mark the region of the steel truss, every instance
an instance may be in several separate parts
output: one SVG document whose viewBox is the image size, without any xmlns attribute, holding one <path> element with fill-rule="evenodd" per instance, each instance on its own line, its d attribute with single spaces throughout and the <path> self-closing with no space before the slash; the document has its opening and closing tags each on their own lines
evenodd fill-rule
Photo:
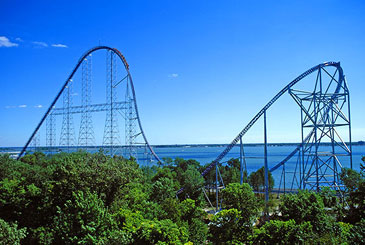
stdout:
<svg viewBox="0 0 365 245">
<path fill-rule="evenodd" d="M 342 186 L 339 175 L 344 164 L 340 162 L 348 160 L 352 169 L 351 130 L 349 92 L 344 76 L 338 79 L 344 81 L 338 86 L 339 81 L 335 77 L 338 70 L 332 75 L 323 67 L 318 70 L 314 91 L 303 91 L 290 89 L 289 93 L 301 109 L 301 123 L 302 141 L 297 163 L 294 173 L 294 178 L 291 183 L 296 182 L 299 189 L 306 189 L 320 191 L 321 187 L 329 187 L 336 190 L 341 190 Z M 341 128 L 346 128 L 348 143 L 341 137 Z M 323 78 L 324 74 L 330 76 L 330 82 L 324 85 Z M 336 91 L 330 92 L 332 84 L 338 84 Z M 303 138 L 303 134 L 308 134 L 310 137 Z M 342 136 L 346 136 L 346 133 L 342 132 Z"/>
<path fill-rule="evenodd" d="M 258 120 L 263 116 L 264 118 L 264 146 L 265 180 L 265 201 L 269 200 L 268 171 L 272 172 L 282 167 L 282 176 L 280 182 L 280 189 L 273 191 L 279 193 L 294 192 L 300 189 L 307 189 L 319 191 L 322 186 L 328 186 L 341 191 L 341 184 L 339 178 L 339 174 L 343 165 L 341 161 L 347 159 L 352 167 L 351 129 L 350 112 L 349 93 L 340 63 L 336 62 L 327 62 L 313 67 L 303 73 L 292 81 L 274 96 L 253 118 L 214 161 L 202 172 L 202 176 L 206 175 L 220 164 L 221 160 L 225 157 L 238 142 L 240 142 L 240 155 L 241 183 L 243 183 L 243 172 L 247 169 L 245 159 L 242 141 L 243 137 Z M 301 126 L 302 142 L 284 159 L 269 169 L 267 158 L 267 138 L 266 115 L 269 108 L 286 92 L 290 94 L 301 108 Z M 294 90 L 293 88 L 299 81 L 317 71 L 317 76 L 314 90 L 309 92 Z M 295 156 L 299 157 L 293 172 L 286 171 L 286 163 Z M 345 127 L 348 131 L 348 143 L 339 135 L 342 133 L 339 129 Z M 331 151 L 323 151 L 323 142 L 327 142 L 331 147 Z M 330 80 L 328 84 L 323 83 L 322 75 L 328 76 Z M 293 177 L 289 187 L 286 185 L 288 174 Z M 330 74 L 327 70 L 327 66 L 335 68 L 334 74 Z M 177 196 L 184 191 L 183 187 L 177 192 Z M 216 178 L 219 176 L 216 171 Z"/>
<path fill-rule="evenodd" d="M 70 80 L 63 95 L 63 119 L 61 132 L 60 141 L 60 146 L 66 146 L 68 151 L 70 147 L 75 146 L 76 143 L 75 136 L 73 121 L 73 117 L 71 113 L 70 112 L 70 108 L 72 107 L 73 101 L 72 96 L 73 98 L 73 84 L 72 80 Z"/>
<path fill-rule="evenodd" d="M 128 81 L 129 77 L 127 77 L 127 88 L 125 96 L 126 105 L 125 116 L 125 140 L 127 147 L 126 151 L 128 155 L 129 155 L 137 159 L 137 150 L 135 146 L 136 144 L 136 139 L 141 133 L 138 129 L 137 125 L 138 121 L 137 122 L 138 117 L 135 110 L 134 109 L 134 104 L 133 97 L 130 92 L 128 84 Z M 148 156 L 145 158 L 148 159 Z"/>
<path fill-rule="evenodd" d="M 92 56 L 91 54 L 86 58 L 85 58 L 82 64 L 82 103 L 81 109 L 82 111 L 80 127 L 79 133 L 78 144 L 80 146 L 95 146 L 95 139 L 92 120 L 92 115 L 89 109 L 91 101 L 91 95 L 92 73 Z"/>
<path fill-rule="evenodd" d="M 141 148 L 141 152 L 147 162 L 151 162 L 153 158 L 158 161 L 160 160 L 149 144 L 142 128 L 137 106 L 136 96 L 132 79 L 129 70 L 129 66 L 123 55 L 116 49 L 105 46 L 99 46 L 89 50 L 82 56 L 53 101 L 18 156 L 18 160 L 24 153 L 42 145 L 39 140 L 41 126 L 45 123 L 46 138 L 43 146 L 46 146 L 46 152 L 51 153 L 56 147 L 60 146 L 69 150 L 72 148 L 82 148 L 87 149 L 88 146 L 96 146 L 92 116 L 93 113 L 105 111 L 106 115 L 103 138 L 101 144 L 107 148 L 107 153 L 113 155 L 122 153 L 120 149 L 125 149 L 124 156 L 128 158 L 132 157 L 137 158 L 137 148 Z M 92 104 L 91 92 L 92 88 L 92 53 L 98 50 L 107 50 L 106 63 L 106 98 L 105 103 Z M 72 79 L 80 67 L 81 69 L 81 105 L 74 105 L 73 98 L 74 94 L 73 87 L 74 82 Z M 121 144 L 119 132 L 118 117 L 122 117 L 125 121 L 125 145 Z M 60 132 L 59 143 L 57 146 L 56 133 L 56 118 L 62 115 L 62 126 Z M 80 121 L 77 141 L 75 136 L 74 115 L 80 114 Z M 117 90 L 121 91 L 125 90 L 125 101 L 121 100 L 117 95 Z M 64 104 L 60 107 L 55 105 L 62 95 Z M 127 74 L 122 79 L 118 76 L 118 72 Z M 124 68 L 120 72 L 117 63 L 118 61 Z M 120 87 L 122 83 L 126 87 Z"/>
<path fill-rule="evenodd" d="M 118 153 L 118 148 L 121 144 L 120 140 L 118 123 L 117 116 L 116 112 L 113 106 L 116 101 L 117 97 L 117 92 L 114 87 L 114 83 L 116 82 L 116 59 L 115 53 L 111 51 L 107 51 L 106 62 L 107 71 L 106 88 L 106 99 L 109 104 L 109 107 L 107 111 L 106 119 L 105 124 L 103 141 L 103 145 L 108 147 L 109 151 L 111 155 Z"/>
</svg>

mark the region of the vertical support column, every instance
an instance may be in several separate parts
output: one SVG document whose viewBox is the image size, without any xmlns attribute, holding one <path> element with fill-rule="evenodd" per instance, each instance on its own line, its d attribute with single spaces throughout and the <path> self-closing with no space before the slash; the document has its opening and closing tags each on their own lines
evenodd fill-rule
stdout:
<svg viewBox="0 0 365 245">
<path fill-rule="evenodd" d="M 55 117 L 53 113 L 52 114 L 52 110 L 47 117 L 46 122 L 46 146 L 50 148 L 48 150 L 51 154 L 53 151 L 52 147 L 53 148 L 55 146 L 56 142 L 56 134 L 55 129 L 56 131 L 55 122 Z"/>
<path fill-rule="evenodd" d="M 34 136 L 32 140 L 33 152 L 37 152 L 39 147 L 40 147 L 40 133 L 39 130 L 35 136 Z"/>
<path fill-rule="evenodd" d="M 267 215 L 268 213 L 268 209 L 267 205 L 269 200 L 269 191 L 268 174 L 268 168 L 267 151 L 267 132 L 266 115 L 266 109 L 264 112 L 264 151 L 265 169 L 265 211 Z"/>
<path fill-rule="evenodd" d="M 126 103 L 125 118 L 125 136 L 126 152 L 126 156 L 129 156 L 129 158 L 133 156 L 132 150 L 133 140 L 133 127 L 132 123 L 133 117 L 133 109 L 132 105 L 133 101 L 131 97 L 129 81 L 129 77 L 127 77 L 126 90 L 125 99 Z"/>
<path fill-rule="evenodd" d="M 319 144 L 317 132 L 318 127 L 319 129 L 318 122 L 319 122 L 318 117 L 321 109 L 320 108 L 323 99 L 322 98 L 322 72 L 321 74 L 322 68 L 321 68 L 317 71 L 319 72 L 320 86 L 319 94 L 318 96 L 315 90 L 315 93 L 314 98 L 315 118 L 315 136 L 316 144 L 315 148 L 316 166 L 316 191 L 319 192 L 320 188 L 319 189 L 320 175 L 320 167 L 318 150 L 320 145 Z M 325 118 L 323 118 L 323 123 L 326 124 Z M 318 104 L 316 103 L 317 101 L 317 95 L 318 97 Z"/>
<path fill-rule="evenodd" d="M 242 137 L 240 137 L 240 183 L 242 186 L 243 182 L 243 150 Z"/>
<path fill-rule="evenodd" d="M 286 192 L 286 163 L 284 163 L 283 166 L 283 181 L 284 179 L 283 183 L 284 191 L 283 189 L 284 193 L 285 196 Z M 300 155 L 300 152 L 299 153 Z"/>
<path fill-rule="evenodd" d="M 319 173 L 318 156 L 318 144 L 317 129 L 318 125 L 317 124 L 317 118 L 318 114 L 317 107 L 318 106 L 316 102 L 316 95 L 315 93 L 313 97 L 314 111 L 314 123 L 313 128 L 314 126 L 315 148 L 314 160 L 316 179 L 316 191 L 319 192 Z"/>
<path fill-rule="evenodd" d="M 89 109 L 91 102 L 91 80 L 92 58 L 91 53 L 82 63 L 82 91 L 81 96 L 82 111 L 78 143 L 79 146 L 87 146 L 94 145 L 94 133 L 92 123 L 92 118 L 91 113 Z"/>
<path fill-rule="evenodd" d="M 71 97 L 71 88 L 72 80 L 70 80 L 67 90 L 66 94 L 65 95 L 67 103 L 66 110 L 66 140 L 67 150 L 69 153 L 70 147 L 70 143 L 71 138 L 70 131 L 70 117 Z"/>
<path fill-rule="evenodd" d="M 113 121 L 113 116 L 114 118 L 113 111 L 113 88 L 113 53 L 109 51 L 110 57 L 110 64 L 106 64 L 109 66 L 110 66 L 110 79 L 111 80 L 107 81 L 108 85 L 109 85 L 107 89 L 109 89 L 109 97 L 110 109 L 109 114 L 110 112 L 110 147 L 112 157 L 114 154 L 114 148 L 113 150 L 114 142 L 114 137 L 113 126 L 114 128 Z"/>
<path fill-rule="evenodd" d="M 299 168 L 302 172 L 302 174 L 300 174 L 300 184 L 299 189 L 305 189 L 305 166 L 304 161 L 305 157 L 304 151 L 305 153 L 304 131 L 303 133 L 304 128 L 303 115 L 303 111 L 301 108 L 301 140 L 302 144 L 301 149 L 302 153 L 300 158 L 299 156 L 300 161 Z M 301 105 L 300 105 L 302 109 L 303 107 L 302 100 L 301 102 L 300 100 Z"/>
<path fill-rule="evenodd" d="M 103 145 L 109 148 L 109 153 L 112 155 L 116 154 L 116 150 L 118 150 L 114 147 L 120 144 L 119 137 L 119 132 L 117 120 L 117 114 L 115 114 L 116 108 L 114 108 L 114 104 L 116 99 L 116 91 L 114 88 L 114 82 L 116 78 L 116 69 L 115 54 L 111 51 L 107 51 L 106 62 L 107 77 L 106 82 L 106 99 L 108 106 L 108 110 L 107 111 L 105 124 L 103 141 Z"/>
<path fill-rule="evenodd" d="M 219 210 L 219 198 L 218 193 L 219 189 L 217 188 L 219 188 L 218 179 L 218 162 L 216 165 L 216 212 L 220 211 Z"/>
<path fill-rule="evenodd" d="M 125 118 L 125 142 L 127 147 L 127 152 L 126 152 L 129 157 L 132 157 L 138 160 L 138 148 L 136 145 L 136 140 L 137 136 L 141 133 L 138 129 L 137 125 L 138 117 L 136 112 L 135 103 L 132 91 L 131 90 L 132 86 L 130 83 L 130 78 L 128 74 L 126 78 L 127 82 L 127 86 L 125 98 L 126 103 Z"/>
<path fill-rule="evenodd" d="M 345 78 L 344 80 L 347 94 L 348 104 L 348 117 L 349 133 L 349 139 L 350 155 L 350 168 L 353 169 L 352 152 L 352 144 L 351 127 L 351 123 L 350 106 L 350 96 L 349 92 L 347 88 L 347 84 Z"/>
<path fill-rule="evenodd" d="M 331 108 L 330 109 L 329 108 L 331 117 L 330 120 L 330 128 L 331 144 L 332 150 L 331 154 L 333 171 L 333 186 L 336 186 L 336 182 L 337 182 L 336 178 L 338 174 L 337 173 L 337 165 L 335 155 L 335 139 L 334 141 L 335 135 L 335 120 L 333 110 L 333 105 L 334 104 L 330 103 Z"/>
<path fill-rule="evenodd" d="M 73 83 L 72 79 L 70 79 L 63 93 L 63 121 L 60 140 L 60 145 L 62 146 L 66 146 L 66 148 L 68 152 L 70 151 L 70 147 L 75 145 L 73 122 L 72 113 L 71 113 L 73 90 Z"/>
</svg>

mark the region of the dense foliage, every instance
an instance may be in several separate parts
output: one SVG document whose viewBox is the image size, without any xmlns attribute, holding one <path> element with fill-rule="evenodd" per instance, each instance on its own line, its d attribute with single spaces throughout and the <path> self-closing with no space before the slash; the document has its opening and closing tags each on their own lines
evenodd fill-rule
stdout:
<svg viewBox="0 0 365 245">
<path fill-rule="evenodd" d="M 190 241 L 198 244 L 203 242 L 207 239 L 208 227 L 205 221 L 206 214 L 202 209 L 201 187 L 204 181 L 198 171 L 199 163 L 178 159 L 169 166 L 164 166 L 148 168 L 140 168 L 134 160 L 128 160 L 121 157 L 109 157 L 101 152 L 93 154 L 82 152 L 69 153 L 62 153 L 50 156 L 39 153 L 24 156 L 20 161 L 14 160 L 5 155 L 0 156 L 0 225 L 1 229 L 0 244 L 17 244 L 20 240 L 24 244 L 75 244 L 79 243 L 88 244 L 183 244 Z M 187 190 L 185 197 L 179 200 L 175 198 L 176 190 L 182 186 Z"/>
<path fill-rule="evenodd" d="M 363 244 L 365 240 L 365 179 L 363 165 L 361 173 L 345 168 L 341 175 L 347 193 L 344 201 L 332 190 L 324 188 L 320 193 L 305 191 L 280 197 L 274 205 L 269 217 L 263 216 L 264 204 L 262 194 L 254 194 L 254 190 L 262 191 L 263 186 L 263 168 L 250 174 L 244 173 L 244 184 L 240 184 L 239 160 L 232 159 L 220 168 L 225 187 L 219 194 L 222 198 L 222 210 L 216 213 L 209 205 L 201 189 L 207 188 L 212 201 L 215 195 L 214 188 L 208 188 L 215 183 L 215 174 L 209 174 L 203 178 L 200 173 L 204 167 L 194 160 L 168 159 L 156 166 L 140 167 L 135 160 L 108 156 L 100 152 L 92 154 L 80 151 L 73 153 L 62 153 L 50 156 L 39 153 L 25 155 L 19 162 L 6 155 L 0 155 L 0 244 L 206 244 L 285 244 L 292 243 L 299 244 L 308 242 L 318 244 Z M 176 191 L 184 187 L 184 192 L 176 197 Z M 270 189 L 275 185 L 270 177 Z"/>
</svg>

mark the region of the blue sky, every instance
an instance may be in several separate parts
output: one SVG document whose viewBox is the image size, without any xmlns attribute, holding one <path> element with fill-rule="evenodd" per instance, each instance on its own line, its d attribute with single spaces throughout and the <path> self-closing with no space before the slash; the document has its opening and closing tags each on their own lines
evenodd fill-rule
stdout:
<svg viewBox="0 0 365 245">
<path fill-rule="evenodd" d="M 365 36 L 365 2 L 359 1 L 168 1 L 38 1 L 34 4 L 30 1 L 2 0 L 0 7 L 0 146 L 22 146 L 31 133 L 81 55 L 87 50 L 100 44 L 117 48 L 124 54 L 130 65 L 130 70 L 134 80 L 143 127 L 151 144 L 214 143 L 229 143 L 259 110 L 284 86 L 307 69 L 324 61 L 340 61 L 347 79 L 351 95 L 351 109 L 353 141 L 364 140 L 365 136 L 363 101 L 365 88 L 364 78 Z M 289 142 L 298 141 L 300 136 L 299 111 L 293 100 L 287 95 L 268 112 L 269 128 L 269 142 Z M 262 142 L 262 132 L 259 127 L 245 137 L 246 142 Z M 96 130 L 103 131 L 103 125 L 96 125 Z"/>
</svg>

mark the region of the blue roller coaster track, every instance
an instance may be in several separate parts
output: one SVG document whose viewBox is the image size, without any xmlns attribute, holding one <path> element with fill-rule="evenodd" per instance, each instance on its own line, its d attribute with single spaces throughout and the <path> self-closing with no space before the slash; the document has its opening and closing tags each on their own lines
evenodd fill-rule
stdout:
<svg viewBox="0 0 365 245">
<path fill-rule="evenodd" d="M 339 62 L 326 62 L 315 66 L 309 69 L 300 75 L 292 81 L 281 90 L 260 110 L 243 129 L 224 150 L 210 165 L 208 165 L 201 174 L 203 177 L 207 175 L 232 149 L 242 138 L 250 129 L 266 112 L 280 97 L 291 89 L 295 85 L 300 81 L 306 77 L 314 72 L 319 70 L 322 68 L 331 66 L 337 68 L 339 77 L 339 81 L 337 81 L 337 86 L 334 92 L 334 97 L 339 92 L 342 87 L 344 83 L 344 78 L 343 71 L 341 67 Z M 301 143 L 282 161 L 270 169 L 271 172 L 275 170 L 284 164 L 300 150 L 303 144 Z M 305 139 L 308 139 L 313 135 L 313 130 Z M 176 193 L 178 194 L 182 193 L 184 189 L 182 188 Z"/>
<path fill-rule="evenodd" d="M 113 48 L 106 46 L 97 46 L 84 53 L 78 61 L 76 65 L 68 77 L 60 90 L 51 104 L 48 108 L 46 112 L 43 116 L 41 120 L 38 124 L 18 156 L 18 160 L 25 153 L 28 147 L 42 125 L 52 110 L 67 86 L 74 76 L 76 72 L 80 67 L 83 61 L 92 53 L 98 50 L 107 50 L 112 52 L 117 55 L 123 64 L 129 78 L 134 104 L 134 106 L 138 122 L 139 128 L 147 147 L 157 161 L 161 161 L 154 151 L 150 145 L 144 132 L 142 126 L 138 111 L 136 96 L 134 87 L 131 75 L 129 70 L 129 66 L 125 58 L 120 51 L 115 48 Z"/>
</svg>

